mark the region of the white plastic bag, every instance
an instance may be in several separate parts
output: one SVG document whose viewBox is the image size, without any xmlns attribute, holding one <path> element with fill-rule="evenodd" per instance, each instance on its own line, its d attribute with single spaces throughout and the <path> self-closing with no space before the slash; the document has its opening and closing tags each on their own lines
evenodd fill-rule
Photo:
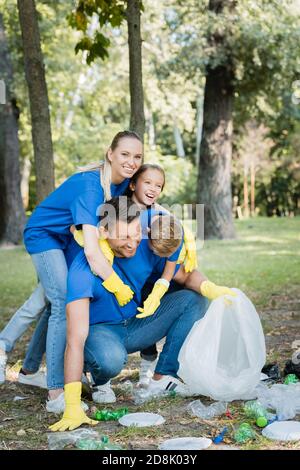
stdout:
<svg viewBox="0 0 300 470">
<path fill-rule="evenodd" d="M 178 360 L 180 365 L 178 374 L 194 393 L 210 397 L 216 400 L 229 401 L 240 399 L 249 399 L 256 396 L 254 390 L 260 380 L 261 370 L 265 363 L 266 357 L 265 341 L 260 319 L 253 305 L 244 293 L 237 289 L 232 289 L 237 293 L 237 297 L 225 296 L 212 301 L 204 318 L 195 323 L 184 343 L 180 351 Z M 226 299 L 232 301 L 228 306 Z"/>
</svg>

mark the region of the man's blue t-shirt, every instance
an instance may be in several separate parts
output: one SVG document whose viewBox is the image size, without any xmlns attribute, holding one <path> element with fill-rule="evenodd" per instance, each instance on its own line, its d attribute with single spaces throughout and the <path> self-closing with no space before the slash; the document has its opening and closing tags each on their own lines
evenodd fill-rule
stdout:
<svg viewBox="0 0 300 470">
<path fill-rule="evenodd" d="M 141 294 L 143 286 L 153 271 L 161 275 L 164 269 L 167 258 L 162 258 L 156 255 L 149 247 L 149 243 L 147 239 L 143 239 L 140 244 L 135 255 L 130 258 L 114 258 L 113 268 L 125 284 L 129 285 L 135 294 L 132 300 L 126 305 L 122 307 L 119 305 L 114 295 L 107 291 L 102 285 L 102 279 L 92 273 L 82 249 L 75 258 L 69 270 L 68 277 L 66 304 L 82 298 L 90 298 L 90 324 L 101 323 L 119 323 L 136 315 L 137 311 L 137 307 L 141 305 Z M 179 269 L 179 265 L 176 266 L 175 273 Z"/>
<path fill-rule="evenodd" d="M 100 181 L 100 172 L 98 170 L 79 173 L 74 174 L 48 196 L 42 203 L 38 205 L 29 219 L 24 231 L 24 241 L 27 251 L 31 254 L 38 253 L 54 249 L 65 249 L 71 239 L 70 226 L 86 224 L 97 226 L 99 219 L 97 212 L 98 208 L 104 201 L 104 193 Z M 121 184 L 117 185 L 111 184 L 111 189 L 112 197 L 122 195 L 128 187 L 129 180 L 125 179 Z"/>
</svg>

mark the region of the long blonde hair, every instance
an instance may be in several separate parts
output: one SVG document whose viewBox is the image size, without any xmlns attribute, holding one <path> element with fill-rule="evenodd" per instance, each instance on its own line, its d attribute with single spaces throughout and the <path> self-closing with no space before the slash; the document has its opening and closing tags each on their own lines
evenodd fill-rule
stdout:
<svg viewBox="0 0 300 470">
<path fill-rule="evenodd" d="M 96 162 L 92 162 L 84 166 L 78 168 L 78 172 L 83 172 L 99 170 L 100 172 L 100 180 L 104 193 L 104 197 L 105 201 L 111 200 L 111 188 L 112 172 L 111 163 L 108 157 L 108 153 L 106 153 L 104 161 Z M 134 138 L 138 140 L 142 143 L 140 136 L 136 132 L 127 130 L 116 133 L 111 143 L 110 148 L 113 152 L 119 144 L 120 139 L 127 137 Z"/>
</svg>

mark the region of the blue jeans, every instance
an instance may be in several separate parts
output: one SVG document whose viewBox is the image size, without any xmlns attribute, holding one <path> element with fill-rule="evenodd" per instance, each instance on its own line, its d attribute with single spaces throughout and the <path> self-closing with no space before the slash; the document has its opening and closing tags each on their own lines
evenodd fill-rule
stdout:
<svg viewBox="0 0 300 470">
<path fill-rule="evenodd" d="M 17 311 L 10 320 L 4 329 L 0 332 L 0 348 L 9 353 L 13 348 L 16 342 L 22 335 L 33 321 L 38 319 L 43 311 L 45 310 L 47 304 L 43 287 L 40 282 L 29 298 Z"/>
<path fill-rule="evenodd" d="M 89 333 L 85 346 L 85 368 L 91 372 L 96 385 L 103 385 L 120 373 L 127 361 L 127 355 L 145 349 L 165 337 L 167 338 L 157 364 L 155 372 L 164 375 L 170 375 L 176 377 L 179 366 L 178 359 L 179 352 L 184 341 L 195 322 L 203 317 L 208 307 L 207 299 L 192 291 L 185 289 L 164 296 L 159 307 L 153 316 L 142 319 L 132 318 L 119 324 L 109 324 L 101 323 L 90 326 Z"/>
<path fill-rule="evenodd" d="M 67 274 L 68 270 L 63 250 L 56 249 L 51 250 L 31 255 L 34 264 L 41 283 L 44 289 L 45 295 L 50 304 L 50 314 L 49 318 L 46 345 L 47 381 L 48 389 L 64 388 L 64 355 L 66 343 L 66 316 L 65 309 Z M 24 367 L 32 371 L 32 367 L 36 368 L 38 358 L 41 357 L 43 343 L 41 337 L 42 329 L 46 329 L 47 312 L 41 319 L 33 337 L 25 358 Z M 35 353 L 35 357 L 31 356 Z"/>
<path fill-rule="evenodd" d="M 41 364 L 43 356 L 46 351 L 47 335 L 48 323 L 51 312 L 51 306 L 49 303 L 41 315 L 28 347 L 25 358 L 23 363 L 22 368 L 33 373 L 37 372 Z"/>
</svg>

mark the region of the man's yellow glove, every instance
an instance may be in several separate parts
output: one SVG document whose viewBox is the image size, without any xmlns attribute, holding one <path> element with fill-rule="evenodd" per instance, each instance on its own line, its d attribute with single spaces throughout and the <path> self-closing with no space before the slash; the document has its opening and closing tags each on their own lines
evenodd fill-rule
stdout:
<svg viewBox="0 0 300 470">
<path fill-rule="evenodd" d="M 234 291 L 227 287 L 223 286 L 219 286 L 210 281 L 206 280 L 201 283 L 200 290 L 201 294 L 211 300 L 217 299 L 219 297 L 225 295 L 229 295 L 234 297 L 238 296 L 237 295 Z"/>
<path fill-rule="evenodd" d="M 180 264 L 184 263 L 184 268 L 186 272 L 190 272 L 198 267 L 197 254 L 196 242 L 193 233 L 187 228 L 189 227 L 184 226 L 184 243 L 181 250 L 177 263 Z"/>
<path fill-rule="evenodd" d="M 144 308 L 138 307 L 137 310 L 143 313 L 136 315 L 137 318 L 144 318 L 153 315 L 159 306 L 161 299 L 167 291 L 169 287 L 169 282 L 164 279 L 158 279 L 155 284 L 152 291 L 144 302 L 143 307 Z"/>
<path fill-rule="evenodd" d="M 113 272 L 102 284 L 105 288 L 105 289 L 114 294 L 120 306 L 123 306 L 127 304 L 133 297 L 134 293 L 128 285 L 124 284 L 120 277 L 113 271 Z"/>
<path fill-rule="evenodd" d="M 64 389 L 65 405 L 65 410 L 62 419 L 49 427 L 50 431 L 60 431 L 73 430 L 77 428 L 83 424 L 96 425 L 98 422 L 91 419 L 87 416 L 81 407 L 81 389 L 82 385 L 81 382 L 71 382 L 73 383 L 66 384 Z"/>
<path fill-rule="evenodd" d="M 111 265 L 113 264 L 114 256 L 114 254 L 109 244 L 106 239 L 99 239 L 98 242 L 100 248 L 102 252 L 108 261 Z M 73 235 L 76 242 L 82 247 L 84 247 L 84 242 L 83 231 L 81 230 L 74 230 L 74 231 Z"/>
</svg>

